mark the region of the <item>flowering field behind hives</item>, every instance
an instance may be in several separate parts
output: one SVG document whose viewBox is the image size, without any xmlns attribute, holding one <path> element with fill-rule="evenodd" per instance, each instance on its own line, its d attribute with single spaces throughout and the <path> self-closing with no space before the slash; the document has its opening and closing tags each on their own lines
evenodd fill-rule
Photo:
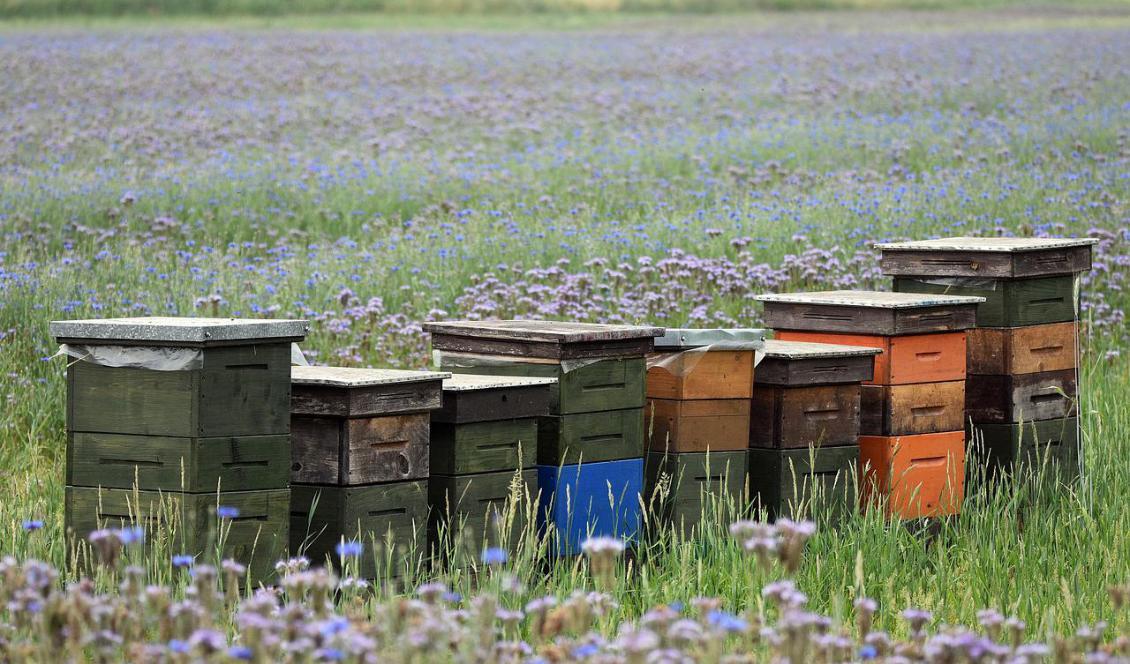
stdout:
<svg viewBox="0 0 1130 664">
<path fill-rule="evenodd" d="M 760 321 L 753 295 L 771 291 L 886 286 L 870 243 L 881 240 L 963 234 L 1092 235 L 1101 240 L 1081 298 L 1086 335 L 1082 391 L 1087 480 L 1072 491 L 1050 493 L 1017 486 L 971 498 L 963 515 L 930 542 L 871 517 L 816 534 L 795 580 L 814 609 L 842 619 L 858 594 L 879 600 L 878 627 L 906 631 L 897 611 L 908 606 L 930 609 L 936 622 L 976 624 L 976 610 L 990 606 L 1021 617 L 1041 641 L 1109 615 L 1107 587 L 1130 580 L 1130 338 L 1124 313 L 1129 305 L 1130 20 L 1116 12 L 877 14 L 651 20 L 569 31 L 374 31 L 232 30 L 215 27 L 6 30 L 0 34 L 0 462 L 0 552 L 66 567 L 62 533 L 63 369 L 46 331 L 50 319 L 126 315 L 304 316 L 314 322 L 305 350 L 311 362 L 421 368 L 431 360 L 419 322 L 441 318 L 535 317 L 690 326 L 754 326 Z M 713 531 L 694 541 L 669 533 L 642 551 L 618 588 L 604 628 L 659 605 L 717 595 L 728 611 L 760 610 L 762 577 L 726 534 L 721 514 Z M 542 569 L 516 555 L 510 561 L 529 598 L 581 589 L 590 581 L 578 565 Z M 148 579 L 173 583 L 177 577 L 167 558 L 143 560 Z M 459 575 L 455 589 L 469 594 L 472 579 Z M 1128 630 L 1125 613 L 1111 631 Z"/>
</svg>

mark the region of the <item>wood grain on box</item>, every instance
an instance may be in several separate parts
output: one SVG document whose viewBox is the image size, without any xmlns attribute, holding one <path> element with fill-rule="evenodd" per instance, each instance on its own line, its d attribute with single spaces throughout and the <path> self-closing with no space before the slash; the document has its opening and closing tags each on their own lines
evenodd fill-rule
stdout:
<svg viewBox="0 0 1130 664">
<path fill-rule="evenodd" d="M 429 474 L 430 444 L 430 416 L 426 413 L 353 418 L 294 416 L 292 423 L 292 482 L 313 484 L 356 485 L 426 478 Z"/>
<path fill-rule="evenodd" d="M 433 423 L 447 423 L 456 424 L 512 420 L 548 415 L 554 411 L 551 403 L 556 393 L 556 378 L 544 378 L 499 376 L 458 373 L 443 381 L 443 407 L 431 413 Z"/>
<path fill-rule="evenodd" d="M 860 470 L 864 504 L 882 506 L 889 515 L 904 519 L 944 516 L 959 513 L 964 496 L 965 458 L 964 431 L 899 436 L 860 436 Z"/>
<path fill-rule="evenodd" d="M 948 382 L 885 386 L 867 385 L 862 387 L 861 417 L 860 431 L 861 435 L 905 435 L 954 431 L 964 428 L 965 414 L 965 381 L 960 380 Z"/>
<path fill-rule="evenodd" d="M 971 375 L 966 384 L 966 415 L 971 421 L 979 423 L 1007 423 L 1046 420 L 1068 417 L 1075 414 L 1077 402 L 1076 370 L 1069 370 L 1013 375 Z"/>
<path fill-rule="evenodd" d="M 986 279 L 970 279 L 963 283 L 951 283 L 951 280 L 923 277 L 916 278 L 902 277 L 895 279 L 894 288 L 896 292 L 971 295 L 985 297 L 986 301 L 977 307 L 977 326 L 982 327 L 1009 327 L 1073 321 L 1077 315 L 1075 299 L 1074 278 L 1071 274 L 1054 277 L 1014 280 Z"/>
<path fill-rule="evenodd" d="M 560 360 L 642 356 L 654 350 L 654 338 L 663 334 L 663 328 L 642 326 L 610 325 L 568 322 L 524 320 L 505 320 L 501 321 L 460 321 L 424 323 L 424 329 L 432 334 L 432 348 L 446 351 L 556 359 Z"/>
<path fill-rule="evenodd" d="M 976 323 L 976 305 L 985 300 L 979 297 L 916 294 L 873 291 L 827 291 L 823 292 L 763 295 L 757 297 L 764 305 L 764 317 L 766 324 L 777 330 L 828 332 L 892 336 L 958 331 L 974 327 Z"/>
<path fill-rule="evenodd" d="M 970 374 L 1002 375 L 1007 374 L 1023 374 L 1074 369 L 1077 365 L 1077 337 L 1078 327 L 1075 322 L 1060 323 L 1014 328 L 978 328 L 970 331 L 968 338 L 968 370 Z"/>
<path fill-rule="evenodd" d="M 874 376 L 875 357 L 883 351 L 878 348 L 772 339 L 765 342 L 762 352 L 763 356 L 756 369 L 755 382 L 756 386 L 792 386 L 852 383 L 872 380 Z"/>
<path fill-rule="evenodd" d="M 583 413 L 539 418 L 538 449 L 538 465 L 556 465 L 608 461 L 642 456 L 644 448 L 643 408 Z"/>
<path fill-rule="evenodd" d="M 1067 274 L 1090 270 L 1092 247 L 1099 240 L 1091 238 L 952 237 L 924 241 L 883 243 L 876 245 L 881 252 L 880 266 L 884 274 L 894 276 L 922 276 L 1008 278 L 1034 277 Z"/>
<path fill-rule="evenodd" d="M 902 336 L 897 337 L 783 330 L 777 333 L 778 338 L 784 340 L 843 344 L 878 348 L 884 352 L 875 358 L 874 378 L 866 384 L 905 384 L 962 380 L 966 375 L 966 331 Z"/>
<path fill-rule="evenodd" d="M 650 399 L 645 409 L 645 429 L 648 433 L 648 450 L 662 452 L 696 452 L 734 450 L 743 450 L 748 447 L 750 420 L 750 401 L 746 399 L 689 400 Z"/>
<path fill-rule="evenodd" d="M 432 510 L 429 524 L 430 540 L 449 564 L 464 567 L 472 563 L 480 565 L 480 555 L 487 546 L 500 546 L 512 552 L 522 536 L 528 522 L 529 512 L 538 496 L 538 474 L 536 468 L 518 472 L 513 470 L 460 476 L 433 475 L 429 481 L 429 502 Z"/>
<path fill-rule="evenodd" d="M 856 384 L 839 385 L 818 385 L 802 387 L 759 387 L 755 390 L 750 417 L 749 446 L 757 448 L 804 448 L 814 446 L 856 445 L 860 424 L 860 386 Z"/>
<path fill-rule="evenodd" d="M 331 367 L 295 367 L 292 378 L 293 392 L 290 408 L 293 414 L 334 417 L 360 417 L 425 412 L 440 408 L 442 404 L 442 381 L 451 375 L 447 372 L 423 372 L 399 370 Z"/>
<path fill-rule="evenodd" d="M 460 424 L 432 423 L 430 467 L 432 474 L 455 475 L 513 470 L 520 468 L 530 468 L 536 464 L 538 444 L 538 418 L 528 417 L 519 419 L 464 423 Z"/>
<path fill-rule="evenodd" d="M 753 350 L 690 350 L 670 353 L 656 353 L 648 356 L 647 385 L 647 396 L 651 398 L 672 399 L 749 399 L 752 393 L 755 354 Z"/>
</svg>

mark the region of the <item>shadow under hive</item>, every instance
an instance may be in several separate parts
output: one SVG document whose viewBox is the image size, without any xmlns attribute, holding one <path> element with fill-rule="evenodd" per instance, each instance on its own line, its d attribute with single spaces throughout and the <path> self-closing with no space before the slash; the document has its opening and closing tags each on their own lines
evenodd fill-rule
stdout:
<svg viewBox="0 0 1130 664">
<path fill-rule="evenodd" d="M 638 528 L 638 495 L 642 487 L 643 423 L 646 366 L 644 357 L 653 350 L 654 337 L 662 335 L 662 328 L 545 321 L 458 321 L 426 324 L 441 368 L 456 373 L 552 378 L 556 381 L 551 389 L 550 414 L 539 418 L 537 452 L 538 484 L 542 505 L 539 511 L 539 527 L 555 526 L 558 552 L 566 555 L 578 553 L 585 533 L 633 538 Z M 567 502 L 560 490 L 597 491 L 586 479 L 599 475 L 611 478 L 628 493 L 609 502 L 607 486 L 595 494 L 570 494 L 571 506 L 581 510 L 563 521 L 560 509 Z M 557 481 L 565 476 L 574 478 L 573 484 Z M 594 470 L 580 470 L 581 464 Z"/>
<path fill-rule="evenodd" d="M 235 508 L 238 514 L 224 523 L 225 539 L 224 555 L 247 565 L 253 578 L 262 580 L 272 574 L 274 562 L 286 554 L 289 504 L 290 424 L 287 413 L 290 397 L 291 343 L 305 338 L 306 321 L 151 317 L 51 322 L 51 333 L 74 356 L 67 368 L 67 447 L 65 515 L 69 538 L 84 540 L 93 529 L 134 524 L 144 527 L 149 544 L 166 540 L 169 551 L 201 557 L 211 554 L 217 537 L 216 507 Z"/>
<path fill-rule="evenodd" d="M 292 462 L 291 548 L 319 564 L 328 558 L 337 561 L 336 546 L 343 541 L 361 541 L 363 549 L 360 565 L 362 575 L 384 574 L 395 575 L 403 571 L 397 557 L 400 551 L 410 549 L 425 550 L 428 515 L 428 489 L 431 411 L 442 407 L 441 384 L 449 373 L 336 367 L 295 367 L 290 411 L 293 429 Z"/>
<path fill-rule="evenodd" d="M 453 566 L 463 567 L 474 564 L 487 546 L 499 546 L 513 552 L 526 529 L 537 494 L 537 459 L 538 419 L 550 413 L 556 379 L 466 374 L 456 374 L 443 381 L 443 407 L 432 412 L 431 473 L 429 484 L 430 519 L 429 538 L 438 554 Z"/>
<path fill-rule="evenodd" d="M 951 445 L 939 452 L 933 441 L 940 435 L 950 442 L 963 440 L 966 367 L 966 330 L 975 324 L 975 306 L 983 301 L 982 297 L 895 293 L 866 291 L 834 291 L 826 292 L 763 296 L 766 323 L 777 329 L 780 340 L 835 343 L 878 348 L 884 352 L 876 358 L 874 376 L 861 387 L 860 450 L 861 481 L 864 504 L 883 503 L 890 515 L 906 519 L 949 515 L 960 511 L 964 486 L 964 451 Z"/>
<path fill-rule="evenodd" d="M 1059 479 L 1070 480 L 1079 474 L 1077 402 L 1078 328 L 1078 286 L 1080 273 L 1091 269 L 1093 239 L 953 237 L 927 241 L 880 244 L 882 271 L 894 278 L 894 290 L 901 292 L 983 296 L 976 312 L 977 327 L 969 332 L 966 394 L 969 435 L 978 457 L 987 461 L 990 474 L 1013 470 L 1017 464 L 1048 467 Z"/>
<path fill-rule="evenodd" d="M 645 419 L 648 453 L 645 465 L 645 504 L 655 508 L 660 520 L 692 528 L 702 520 L 704 509 L 710 505 L 743 504 L 746 487 L 746 473 L 755 354 L 764 342 L 764 331 L 751 329 L 669 329 L 655 343 L 655 353 L 648 356 Z"/>
<path fill-rule="evenodd" d="M 763 357 L 756 370 L 752 406 L 749 460 L 750 492 L 754 507 L 764 509 L 771 520 L 779 517 L 804 518 L 826 514 L 832 523 L 855 510 L 858 500 L 856 469 L 859 457 L 861 383 L 873 379 L 875 360 L 882 350 L 869 347 L 775 340 L 767 340 L 762 352 Z"/>
</svg>

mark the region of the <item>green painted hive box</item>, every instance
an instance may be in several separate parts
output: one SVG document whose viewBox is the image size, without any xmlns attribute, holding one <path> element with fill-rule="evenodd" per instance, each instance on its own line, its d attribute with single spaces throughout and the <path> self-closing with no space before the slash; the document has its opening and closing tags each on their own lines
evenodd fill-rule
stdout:
<svg viewBox="0 0 1130 664">
<path fill-rule="evenodd" d="M 429 482 L 429 500 L 431 511 L 429 530 L 429 541 L 437 558 L 452 567 L 465 567 L 479 564 L 481 552 L 488 547 L 502 547 L 513 555 L 515 549 L 532 527 L 533 522 L 531 510 L 535 509 L 538 492 L 537 469 L 515 470 L 457 476 L 433 474 Z"/>
<path fill-rule="evenodd" d="M 981 296 L 986 301 L 978 306 L 976 320 L 979 327 L 1013 327 L 1073 321 L 1078 314 L 1074 277 L 1070 275 L 1012 280 L 959 277 L 897 277 L 894 282 L 894 290 L 898 292 Z"/>
<path fill-rule="evenodd" d="M 990 475 L 1004 473 L 1024 473 L 1030 476 L 1051 476 L 1062 482 L 1069 482 L 1079 477 L 1079 453 L 1078 420 L 1074 417 L 1020 423 L 998 424 L 970 424 L 970 440 L 975 452 L 980 445 L 981 458 L 988 463 Z"/>
<path fill-rule="evenodd" d="M 817 519 L 833 525 L 858 509 L 858 487 L 857 470 L 859 455 L 859 445 L 797 449 L 749 449 L 749 486 L 754 508 L 765 510 L 769 519 L 775 519 L 780 517 Z"/>
<path fill-rule="evenodd" d="M 726 518 L 738 518 L 746 507 L 745 498 L 747 482 L 747 451 L 669 453 L 655 452 L 648 454 L 645 466 L 645 505 L 666 522 L 682 527 L 693 527 L 702 521 L 705 509 Z"/>
</svg>

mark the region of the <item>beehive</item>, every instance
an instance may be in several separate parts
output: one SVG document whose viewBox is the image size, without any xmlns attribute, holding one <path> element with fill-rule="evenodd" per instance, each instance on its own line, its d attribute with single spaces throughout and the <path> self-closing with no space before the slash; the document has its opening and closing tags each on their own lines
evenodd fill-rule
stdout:
<svg viewBox="0 0 1130 664">
<path fill-rule="evenodd" d="M 611 536 L 627 541 L 635 541 L 640 527 L 640 496 L 643 489 L 643 459 L 637 458 L 613 461 L 555 466 L 539 465 L 537 469 L 539 493 L 539 523 L 552 526 L 550 533 L 551 548 L 557 555 L 566 556 L 579 554 L 583 543 L 589 536 Z"/>
<path fill-rule="evenodd" d="M 971 420 L 971 439 L 983 438 L 985 459 L 993 472 L 1005 469 L 1012 460 L 1027 456 L 1021 450 L 1041 445 L 1051 431 L 1060 431 L 1068 422 L 1076 426 L 1078 343 L 1078 275 L 1091 268 L 1093 238 L 989 238 L 957 237 L 923 241 L 880 244 L 882 270 L 894 278 L 895 291 L 983 296 L 986 300 L 977 306 L 977 328 L 969 331 L 966 416 Z M 1059 442 L 1050 458 L 1066 472 L 1056 472 L 1061 480 L 1078 471 L 1079 450 L 1066 454 Z M 1077 445 L 1078 431 L 1067 438 Z"/>
<path fill-rule="evenodd" d="M 862 387 L 860 433 L 862 483 L 868 503 L 886 503 L 892 515 L 907 519 L 952 514 L 960 508 L 961 498 L 946 473 L 955 463 L 961 471 L 964 455 L 955 456 L 947 449 L 946 465 L 912 465 L 916 472 L 898 482 L 890 481 L 891 465 L 917 458 L 916 447 L 930 447 L 935 435 L 949 442 L 963 439 L 966 378 L 966 330 L 975 325 L 977 305 L 986 301 L 984 297 L 862 291 L 833 291 L 829 292 L 763 296 L 766 322 L 778 330 L 777 335 L 781 340 L 826 342 L 875 347 L 884 351 L 877 359 L 874 377 Z M 895 454 L 896 446 L 910 449 Z"/>
<path fill-rule="evenodd" d="M 150 542 L 169 537 L 172 550 L 191 555 L 210 553 L 217 526 L 214 514 L 217 505 L 237 508 L 240 514 L 230 521 L 225 553 L 249 565 L 251 573 L 260 579 L 271 573 L 274 557 L 285 554 L 288 543 L 286 519 L 290 457 L 290 422 L 286 414 L 290 396 L 291 343 L 305 338 L 306 321 L 146 317 L 52 322 L 50 331 L 74 359 L 67 367 L 67 450 L 65 518 L 70 537 L 81 540 L 98 527 L 115 527 L 132 522 L 163 527 L 147 536 Z M 131 504 L 134 487 L 140 504 Z"/>
<path fill-rule="evenodd" d="M 401 569 L 378 569 L 378 561 L 389 558 L 389 548 L 417 546 L 424 549 L 428 514 L 427 487 L 429 472 L 431 411 L 442 407 L 441 384 L 449 373 L 337 367 L 294 367 L 290 412 L 292 419 L 292 512 L 291 548 L 318 563 L 337 560 L 336 546 L 343 541 L 361 541 L 364 553 L 359 564 L 363 573 L 399 573 Z"/>
</svg>

